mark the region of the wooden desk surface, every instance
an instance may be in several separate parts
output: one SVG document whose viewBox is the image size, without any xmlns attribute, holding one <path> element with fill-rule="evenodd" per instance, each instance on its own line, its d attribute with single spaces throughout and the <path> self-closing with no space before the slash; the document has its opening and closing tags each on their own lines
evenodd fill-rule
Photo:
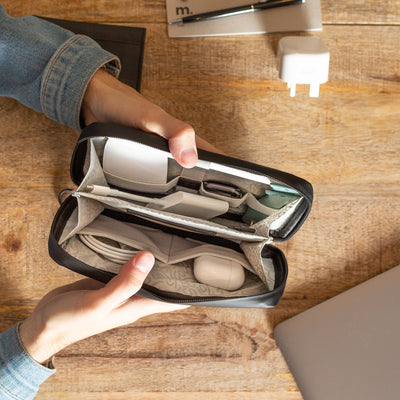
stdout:
<svg viewBox="0 0 400 400">
<path fill-rule="evenodd" d="M 281 246 L 287 257 L 290 271 L 286 291 L 279 305 L 271 310 L 192 308 L 167 315 L 150 316 L 135 324 L 85 340 L 62 351 L 56 359 L 57 374 L 43 384 L 37 399 L 187 400 L 238 399 L 298 400 L 302 398 L 274 341 L 272 332 L 277 323 L 400 263 L 400 1 L 355 0 L 342 3 L 332 0 L 322 1 L 323 31 L 315 34 L 324 40 L 331 53 L 329 82 L 321 86 L 320 98 L 308 98 L 308 87 L 299 86 L 296 98 L 290 98 L 288 91 L 278 78 L 275 55 L 278 41 L 284 34 L 188 39 L 168 39 L 166 29 L 164 0 L 154 0 L 102 2 L 98 1 L 2 0 L 4 7 L 13 16 L 32 14 L 58 18 L 146 27 L 147 31 L 142 84 L 143 94 L 176 116 L 192 124 L 199 134 L 228 154 L 290 172 L 305 178 L 315 186 L 315 201 L 309 219 L 295 237 Z M 76 280 L 79 276 L 56 265 L 47 255 L 47 238 L 53 216 L 58 206 L 56 196 L 60 189 L 71 186 L 68 168 L 77 133 L 19 105 L 16 101 L 0 98 L 1 161 L 0 166 L 1 220 L 0 259 L 0 331 L 28 315 L 40 298 L 52 288 Z"/>
</svg>

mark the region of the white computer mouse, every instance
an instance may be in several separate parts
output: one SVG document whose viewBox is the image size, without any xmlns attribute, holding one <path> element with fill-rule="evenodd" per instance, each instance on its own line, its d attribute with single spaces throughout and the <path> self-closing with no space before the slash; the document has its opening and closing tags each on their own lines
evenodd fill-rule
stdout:
<svg viewBox="0 0 400 400">
<path fill-rule="evenodd" d="M 201 283 L 222 289 L 231 291 L 239 289 L 244 284 L 245 278 L 245 272 L 243 267 L 237 262 L 214 256 L 199 256 L 194 261 L 194 265 L 193 270 L 195 278 Z"/>
</svg>

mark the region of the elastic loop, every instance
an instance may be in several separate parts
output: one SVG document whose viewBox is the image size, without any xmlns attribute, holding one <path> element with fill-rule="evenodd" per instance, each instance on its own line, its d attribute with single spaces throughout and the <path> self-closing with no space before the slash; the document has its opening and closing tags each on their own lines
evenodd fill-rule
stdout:
<svg viewBox="0 0 400 400">
<path fill-rule="evenodd" d="M 68 192 L 72 193 L 73 191 L 73 189 L 65 189 L 61 191 L 58 195 L 58 201 L 60 205 L 63 203 L 63 196 Z"/>
</svg>

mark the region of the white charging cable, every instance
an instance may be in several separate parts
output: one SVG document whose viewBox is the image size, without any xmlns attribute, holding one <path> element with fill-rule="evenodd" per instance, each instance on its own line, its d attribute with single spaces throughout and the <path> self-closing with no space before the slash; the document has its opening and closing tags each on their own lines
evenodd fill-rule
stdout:
<svg viewBox="0 0 400 400">
<path fill-rule="evenodd" d="M 83 244 L 84 244 L 92 250 L 100 254 L 109 260 L 116 263 L 124 264 L 131 258 L 140 251 L 119 248 L 109 245 L 96 238 L 95 236 L 83 234 L 79 234 L 79 237 Z"/>
</svg>

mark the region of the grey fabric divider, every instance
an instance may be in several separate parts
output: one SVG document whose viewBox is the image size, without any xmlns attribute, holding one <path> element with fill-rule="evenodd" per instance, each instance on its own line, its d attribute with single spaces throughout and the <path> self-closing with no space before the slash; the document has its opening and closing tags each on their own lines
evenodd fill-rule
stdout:
<svg viewBox="0 0 400 400">
<path fill-rule="evenodd" d="M 152 252 L 157 259 L 162 262 L 168 264 L 174 264 L 201 256 L 205 255 L 209 255 L 235 261 L 251 272 L 255 272 L 244 255 L 234 250 L 210 244 L 206 244 L 198 241 L 170 234 L 156 229 L 123 222 L 101 215 L 90 224 L 83 229 L 78 233 L 83 234 L 108 238 L 138 250 L 146 250 Z"/>
<path fill-rule="evenodd" d="M 77 192 L 73 195 L 77 197 L 83 197 L 94 200 L 117 210 L 147 217 L 160 223 L 164 223 L 166 225 L 179 226 L 183 229 L 208 234 L 213 234 L 225 238 L 235 240 L 264 241 L 265 237 L 254 233 L 244 232 L 205 220 L 197 218 L 189 217 L 149 208 L 135 204 L 135 203 L 111 197 L 95 195 L 90 193 L 82 192 Z"/>
<path fill-rule="evenodd" d="M 177 177 L 164 184 L 154 184 L 139 182 L 135 182 L 131 180 L 129 180 L 129 187 L 130 187 L 136 191 L 148 193 L 165 193 L 172 189 L 176 186 L 179 179 L 179 177 Z M 112 175 L 109 172 L 105 175 L 111 180 Z M 119 177 L 118 178 L 119 181 L 123 181 L 125 180 Z"/>
<path fill-rule="evenodd" d="M 251 226 L 255 229 L 257 234 L 263 236 L 268 239 L 269 233 L 271 229 L 277 229 L 281 226 L 284 226 L 299 206 L 304 199 L 300 198 L 296 200 L 289 203 L 285 206 L 278 210 L 277 210 L 271 215 L 269 217 L 262 220 Z M 271 241 L 267 242 L 270 243 Z"/>
<path fill-rule="evenodd" d="M 160 289 L 195 296 L 217 296 L 228 297 L 258 295 L 270 290 L 274 287 L 274 267 L 273 260 L 260 257 L 263 247 L 271 241 L 268 236 L 272 224 L 287 219 L 300 203 L 301 199 L 289 204 L 269 217 L 253 225 L 255 233 L 243 231 L 211 221 L 188 217 L 152 209 L 127 201 L 110 197 L 93 195 L 84 191 L 88 185 L 97 185 L 108 186 L 99 159 L 105 140 L 96 141 L 96 146 L 89 140 L 85 166 L 86 174 L 75 194 L 78 202 L 78 210 L 73 212 L 66 224 L 60 240 L 63 247 L 70 254 L 96 268 L 118 273 L 120 266 L 95 253 L 83 244 L 76 235 L 82 233 L 95 235 L 100 223 L 111 224 L 100 215 L 105 207 L 135 214 L 149 219 L 168 226 L 179 226 L 183 229 L 214 235 L 239 242 L 245 255 L 223 247 L 215 252 L 216 246 L 198 243 L 194 240 L 179 238 L 173 243 L 165 241 L 165 232 L 141 228 L 142 232 L 136 232 L 136 241 L 141 238 L 144 247 L 136 246 L 151 251 L 158 257 L 157 265 L 149 276 L 147 283 Z M 248 270 L 244 287 L 234 292 L 210 287 L 196 282 L 191 268 L 193 258 L 203 254 L 216 255 L 237 261 Z M 247 193 L 243 198 L 231 205 L 236 207 L 249 202 L 254 206 L 254 202 L 263 207 L 251 193 Z M 198 170 L 205 179 L 222 180 L 221 172 Z M 259 194 L 265 189 L 263 184 L 254 183 L 252 189 Z M 229 182 L 235 184 L 242 183 L 243 179 L 229 176 Z M 113 232 L 123 232 L 121 221 L 112 221 L 119 226 Z M 107 237 L 121 242 L 121 235 Z M 175 177 L 168 184 L 174 186 L 179 177 Z M 224 221 L 221 217 L 217 221 Z M 146 238 L 142 237 L 146 232 Z M 220 197 L 226 200 L 225 196 Z"/>
<path fill-rule="evenodd" d="M 271 259 L 266 259 L 261 257 L 262 249 L 263 251 L 264 246 L 268 244 L 268 240 L 267 241 L 255 243 L 251 242 L 241 242 L 240 245 L 250 263 L 255 270 L 256 273 L 264 283 L 271 291 L 274 286 L 275 282 L 275 270 L 273 262 Z"/>
<path fill-rule="evenodd" d="M 209 286 L 198 282 L 195 278 L 192 271 L 192 259 L 171 265 L 160 262 L 157 259 L 155 265 L 149 275 L 145 280 L 145 284 L 152 286 L 160 290 L 168 291 L 188 296 L 209 297 L 219 296 L 229 298 L 243 296 L 252 296 L 262 294 L 267 292 L 271 289 L 266 288 L 264 282 L 258 277 L 250 272 L 246 272 L 246 279 L 244 285 L 239 289 L 235 291 L 229 291 Z M 117 273 L 122 266 L 103 258 L 87 247 L 80 241 L 77 235 L 64 242 L 62 246 L 69 254 L 83 262 L 102 270 Z"/>
<path fill-rule="evenodd" d="M 63 243 L 66 240 L 71 237 L 95 219 L 104 209 L 104 207 L 101 203 L 95 202 L 85 198 L 77 198 L 78 205 L 77 212 L 73 214 L 67 223 L 60 238 L 59 243 Z M 85 176 L 77 190 L 81 190 L 88 185 L 93 185 L 93 184 L 105 186 L 107 182 L 105 178 L 93 143 L 90 140 L 86 157 L 85 164 L 88 169 Z"/>
</svg>

